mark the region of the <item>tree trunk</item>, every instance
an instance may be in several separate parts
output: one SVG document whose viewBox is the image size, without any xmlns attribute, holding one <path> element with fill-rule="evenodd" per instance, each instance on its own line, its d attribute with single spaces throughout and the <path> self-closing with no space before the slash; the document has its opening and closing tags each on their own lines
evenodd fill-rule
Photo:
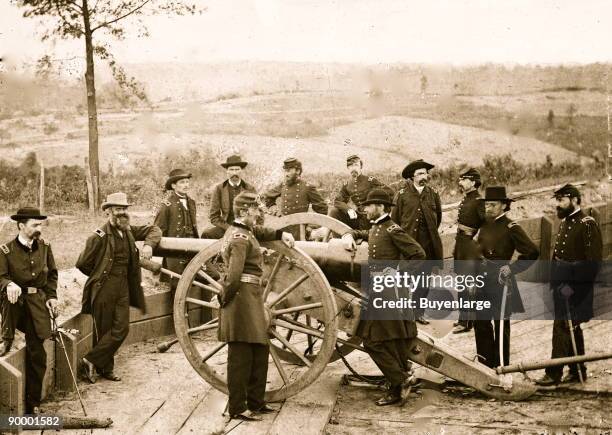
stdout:
<svg viewBox="0 0 612 435">
<path fill-rule="evenodd" d="M 89 198 L 90 202 L 90 210 L 93 208 L 96 212 L 99 210 L 100 202 L 99 168 L 98 143 L 98 128 L 94 70 L 92 34 L 87 0 L 82 0 L 84 27 L 84 32 L 86 51 L 86 69 L 85 78 L 87 95 L 88 117 L 89 143 L 89 170 L 92 186 L 92 191 L 93 195 Z"/>
</svg>

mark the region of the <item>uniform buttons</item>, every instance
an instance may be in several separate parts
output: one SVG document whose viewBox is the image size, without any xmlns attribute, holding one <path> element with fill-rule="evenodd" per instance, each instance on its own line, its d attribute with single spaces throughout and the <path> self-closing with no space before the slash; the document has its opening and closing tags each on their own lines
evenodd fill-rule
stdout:
<svg viewBox="0 0 612 435">
<path fill-rule="evenodd" d="M 35 276 L 35 273 L 33 271 L 32 276 Z"/>
<path fill-rule="evenodd" d="M 31 261 L 31 264 L 34 264 L 34 261 Z"/>
</svg>

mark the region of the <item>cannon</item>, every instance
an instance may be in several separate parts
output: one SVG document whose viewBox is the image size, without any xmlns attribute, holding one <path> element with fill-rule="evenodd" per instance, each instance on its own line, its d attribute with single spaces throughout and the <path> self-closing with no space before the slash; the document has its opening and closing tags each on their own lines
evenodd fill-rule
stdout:
<svg viewBox="0 0 612 435">
<path fill-rule="evenodd" d="M 262 277 L 266 310 L 268 317 L 271 357 L 266 400 L 270 402 L 281 401 L 299 392 L 315 381 L 329 363 L 355 350 L 364 351 L 358 338 L 352 335 L 359 321 L 361 300 L 365 299 L 359 288 L 361 265 L 367 263 L 367 245 L 363 242 L 353 254 L 343 249 L 340 240 L 333 238 L 325 242 L 299 240 L 292 250 L 279 241 L 261 243 L 264 254 L 264 273 Z M 210 299 L 222 289 L 217 281 L 222 274 L 224 267 L 220 253 L 222 240 L 163 238 L 155 251 L 155 255 L 192 258 L 178 280 L 174 301 L 174 325 L 178 341 L 191 365 L 201 377 L 215 388 L 227 394 L 226 371 L 226 358 L 222 355 L 225 344 L 216 341 L 218 304 Z M 499 374 L 494 370 L 465 356 L 420 330 L 417 336 L 409 342 L 409 355 L 413 362 L 474 388 L 487 396 L 501 400 L 523 400 L 535 393 L 537 387 L 525 380 Z M 331 233 L 342 234 L 349 230 L 348 226 L 330 217 L 311 213 L 299 213 L 283 217 L 269 226 L 278 229 L 299 228 L 300 239 L 305 239 L 308 227 L 313 225 L 327 227 Z M 203 308 L 210 310 L 212 319 L 204 321 L 194 313 Z M 159 272 L 160 266 L 143 261 L 141 266 Z"/>
</svg>

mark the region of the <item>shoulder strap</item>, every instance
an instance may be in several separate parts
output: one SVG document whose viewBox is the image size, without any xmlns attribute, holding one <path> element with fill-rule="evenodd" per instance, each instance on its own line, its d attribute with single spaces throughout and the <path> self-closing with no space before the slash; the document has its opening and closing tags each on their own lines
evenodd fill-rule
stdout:
<svg viewBox="0 0 612 435">
<path fill-rule="evenodd" d="M 100 237 L 101 237 L 101 238 L 105 236 L 107 234 L 101 229 L 98 229 L 94 230 L 94 232 L 95 233 Z"/>
<path fill-rule="evenodd" d="M 240 232 L 235 232 L 237 233 L 234 233 L 232 238 L 235 239 L 242 239 L 247 240 L 249 239 L 248 235 Z"/>
<path fill-rule="evenodd" d="M 401 228 L 398 224 L 394 223 L 388 227 L 387 230 L 389 233 L 396 232 L 396 231 L 401 230 Z"/>
<path fill-rule="evenodd" d="M 518 225 L 518 223 L 513 221 L 510 221 L 507 225 L 508 228 L 511 228 Z"/>
<path fill-rule="evenodd" d="M 5 254 L 9 254 L 10 251 L 7 245 L 6 244 L 2 244 L 1 246 L 0 244 L 0 250 Z"/>
</svg>

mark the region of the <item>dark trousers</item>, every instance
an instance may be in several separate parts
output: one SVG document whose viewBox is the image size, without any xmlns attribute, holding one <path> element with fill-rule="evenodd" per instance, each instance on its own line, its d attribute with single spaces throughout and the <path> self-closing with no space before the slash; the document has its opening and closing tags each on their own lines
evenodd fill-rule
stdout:
<svg viewBox="0 0 612 435">
<path fill-rule="evenodd" d="M 479 361 L 489 367 L 494 368 L 500 365 L 499 345 L 500 331 L 500 320 L 476 320 L 474 323 L 474 330 L 476 343 L 476 347 Z M 510 319 L 504 320 L 504 348 L 503 365 L 508 365 L 510 361 Z"/>
<path fill-rule="evenodd" d="M 26 347 L 26 356 L 25 360 L 26 376 L 25 380 L 26 394 L 26 413 L 30 413 L 34 407 L 40 405 L 43 379 L 46 372 L 46 366 L 47 356 L 43 345 L 44 340 L 39 338 L 36 332 L 32 316 L 27 303 L 20 304 L 19 302 L 11 304 L 4 293 L 2 304 L 2 336 L 3 340 L 13 340 L 14 337 L 15 327 L 25 333 Z"/>
<path fill-rule="evenodd" d="M 407 379 L 407 372 L 411 369 L 411 364 L 408 358 L 408 352 L 409 348 L 407 339 L 397 339 L 381 341 L 372 341 L 365 339 L 363 342 L 364 348 L 383 374 L 393 389 L 399 386 Z"/>
<path fill-rule="evenodd" d="M 552 353 L 551 358 L 558 358 L 574 356 L 573 346 L 571 340 L 571 334 L 567 320 L 561 319 L 555 319 L 553 324 L 552 345 Z M 577 351 L 578 355 L 584 355 L 585 353 L 583 332 L 578 322 L 574 322 L 573 325 Z M 563 372 L 563 366 L 547 367 L 545 371 L 550 377 L 558 381 L 561 379 Z M 568 366 L 571 374 L 578 375 L 578 365 L 584 374 L 586 374 L 586 367 L 583 362 L 582 364 L 572 364 Z"/>
<path fill-rule="evenodd" d="M 94 326 L 93 341 L 93 348 L 84 356 L 87 360 L 94 364 L 99 372 L 111 372 L 114 368 L 114 355 L 128 335 L 129 329 L 129 294 L 127 274 L 116 275 L 111 273 L 94 300 L 92 306 L 92 314 Z"/>
<path fill-rule="evenodd" d="M 203 239 L 220 239 L 224 236 L 225 232 L 225 230 L 219 227 L 213 226 L 212 226 L 203 230 L 201 237 Z"/>
<path fill-rule="evenodd" d="M 358 230 L 368 230 L 371 228 L 371 224 L 364 213 L 358 213 L 357 218 L 355 219 L 351 219 L 346 211 L 339 209 L 335 207 L 331 207 L 328 212 L 328 216 L 332 217 L 344 223 L 353 229 Z"/>
<path fill-rule="evenodd" d="M 229 404 L 228 411 L 231 416 L 239 414 L 247 410 L 257 411 L 265 405 L 265 395 L 268 366 L 269 345 L 241 342 L 230 342 L 228 345 L 228 357 L 227 380 L 229 395 Z"/>
</svg>

